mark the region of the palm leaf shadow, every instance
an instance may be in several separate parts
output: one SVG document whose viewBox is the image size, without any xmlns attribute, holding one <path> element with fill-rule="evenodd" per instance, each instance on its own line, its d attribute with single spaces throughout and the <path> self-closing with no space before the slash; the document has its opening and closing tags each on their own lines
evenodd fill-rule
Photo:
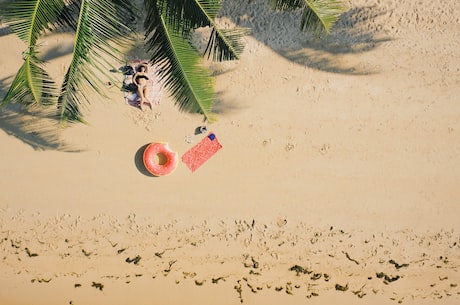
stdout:
<svg viewBox="0 0 460 305">
<path fill-rule="evenodd" d="M 372 50 L 382 43 L 391 40 L 387 37 L 382 37 L 383 33 L 379 18 L 387 14 L 387 10 L 374 6 L 365 6 L 352 8 L 343 14 L 334 26 L 329 36 L 323 39 L 318 39 L 309 34 L 300 31 L 299 26 L 302 11 L 284 12 L 276 12 L 266 5 L 261 5 L 255 1 L 247 5 L 233 6 L 225 6 L 229 2 L 224 1 L 221 12 L 221 16 L 228 17 L 238 26 L 251 28 L 251 35 L 259 41 L 269 47 L 283 57 L 298 64 L 326 72 L 360 75 L 378 72 L 361 63 L 353 66 L 340 62 L 337 55 L 355 54 L 367 52 Z"/>
<path fill-rule="evenodd" d="M 5 0 L 0 0 L 0 37 L 8 35 L 12 33 L 11 29 L 5 24 L 2 16 L 1 15 L 3 12 L 3 10 L 1 6 L 2 5 L 4 4 Z"/>
<path fill-rule="evenodd" d="M 29 108 L 19 104 L 11 103 L 4 107 L 0 107 L 0 128 L 8 134 L 17 138 L 26 144 L 30 145 L 34 150 L 53 150 L 69 152 L 79 152 L 80 150 L 75 148 L 61 140 L 61 133 L 63 129 L 59 127 L 59 123 L 56 118 L 54 108 L 47 108 L 43 109 L 33 108 Z M 5 84 L 5 79 L 0 80 L 0 96 L 6 95 Z"/>
<path fill-rule="evenodd" d="M 228 98 L 223 98 L 224 92 L 220 91 L 215 92 L 215 101 L 213 105 L 212 112 L 219 115 L 224 113 L 226 114 L 235 113 L 243 109 L 243 105 L 239 105 L 238 101 L 228 101 Z"/>
<path fill-rule="evenodd" d="M 46 62 L 48 62 L 57 58 L 71 54 L 72 54 L 73 50 L 73 44 L 71 43 L 62 43 L 60 44 L 55 46 L 45 51 L 40 54 L 40 59 L 41 59 Z"/>
<path fill-rule="evenodd" d="M 0 20 L 0 37 L 10 35 L 12 32 L 10 28 L 4 25 L 3 26 Z"/>
<path fill-rule="evenodd" d="M 144 164 L 143 158 L 143 154 L 148 145 L 150 145 L 150 143 L 147 143 L 139 148 L 136 152 L 134 156 L 134 163 L 139 172 L 149 177 L 156 177 L 147 170 Z"/>
</svg>

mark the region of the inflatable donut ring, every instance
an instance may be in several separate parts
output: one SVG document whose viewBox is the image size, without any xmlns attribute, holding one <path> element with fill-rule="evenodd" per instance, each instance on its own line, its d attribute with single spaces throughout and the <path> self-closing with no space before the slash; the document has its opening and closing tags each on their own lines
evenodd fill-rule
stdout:
<svg viewBox="0 0 460 305">
<path fill-rule="evenodd" d="M 171 150 L 167 143 L 156 142 L 148 145 L 144 151 L 143 156 L 143 161 L 146 168 L 150 173 L 156 176 L 162 176 L 167 175 L 171 173 L 176 169 L 178 161 L 177 153 Z"/>
</svg>

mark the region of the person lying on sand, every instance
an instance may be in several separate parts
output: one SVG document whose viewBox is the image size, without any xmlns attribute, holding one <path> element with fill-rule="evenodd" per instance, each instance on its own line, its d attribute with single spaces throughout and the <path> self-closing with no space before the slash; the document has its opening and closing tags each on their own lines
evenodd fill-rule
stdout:
<svg viewBox="0 0 460 305">
<path fill-rule="evenodd" d="M 148 85 L 149 76 L 148 75 L 148 66 L 145 64 L 141 64 L 137 67 L 137 71 L 134 75 L 133 78 L 133 82 L 137 87 L 137 93 L 140 99 L 139 102 L 141 110 L 144 111 L 143 103 L 148 103 L 152 109 L 152 105 L 151 101 L 147 98 L 149 88 Z"/>
</svg>

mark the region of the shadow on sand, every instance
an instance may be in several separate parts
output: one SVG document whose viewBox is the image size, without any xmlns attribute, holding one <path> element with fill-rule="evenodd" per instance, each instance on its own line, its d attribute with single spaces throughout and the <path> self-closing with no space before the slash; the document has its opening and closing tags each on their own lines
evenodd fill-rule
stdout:
<svg viewBox="0 0 460 305">
<path fill-rule="evenodd" d="M 61 140 L 61 134 L 63 130 L 60 126 L 55 114 L 55 108 L 51 107 L 46 108 L 32 107 L 27 107 L 19 104 L 11 103 L 5 106 L 0 106 L 0 128 L 8 134 L 17 138 L 27 144 L 36 150 L 53 150 L 69 152 L 78 152 L 83 150 L 72 147 Z M 0 82 L 0 101 L 6 93 L 4 84 L 6 80 L 2 79 Z"/>
<path fill-rule="evenodd" d="M 146 168 L 143 161 L 143 154 L 146 148 L 150 143 L 147 143 L 139 148 L 136 152 L 134 158 L 134 162 L 136 167 L 139 171 L 140 172 L 146 176 L 150 177 L 154 177 L 157 178 L 157 177 L 150 173 Z"/>
<path fill-rule="evenodd" d="M 251 29 L 250 35 L 285 58 L 298 64 L 326 72 L 359 75 L 378 72 L 361 64 L 351 67 L 343 64 L 337 59 L 337 55 L 356 54 L 371 51 L 380 44 L 390 40 L 383 31 L 383 16 L 389 12 L 376 6 L 366 6 L 352 8 L 342 14 L 334 26 L 329 36 L 319 39 L 308 33 L 299 31 L 302 11 L 282 12 L 273 11 L 268 5 L 261 4 L 260 1 L 247 1 L 247 5 L 229 5 L 230 1 L 224 1 L 220 15 L 224 18 L 228 18 L 239 27 L 246 27 Z"/>
</svg>

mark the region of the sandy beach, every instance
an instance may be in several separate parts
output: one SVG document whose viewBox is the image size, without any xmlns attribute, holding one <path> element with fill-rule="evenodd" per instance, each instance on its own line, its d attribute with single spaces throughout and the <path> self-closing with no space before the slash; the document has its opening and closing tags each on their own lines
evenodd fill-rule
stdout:
<svg viewBox="0 0 460 305">
<path fill-rule="evenodd" d="M 58 129 L 44 112 L 39 116 L 14 104 L 0 109 L 0 172 L 4 173 L 0 185 L 0 305 L 109 304 L 332 304 L 458 304 L 460 300 L 460 100 L 460 2 L 453 0 L 431 1 L 353 0 L 327 39 L 319 41 L 298 31 L 299 13 L 274 13 L 260 1 L 225 1 L 219 22 L 252 28 L 240 61 L 209 64 L 216 76 L 217 100 L 215 106 L 217 122 L 203 124 L 201 116 L 179 112 L 171 97 L 164 91 L 160 104 L 144 111 L 126 104 L 119 84 L 107 85 L 107 99 L 95 95 L 84 115 L 88 123 Z M 216 135 L 223 148 L 193 173 L 182 161 L 171 175 L 153 178 L 142 165 L 142 153 L 147 143 L 165 141 L 181 156 L 206 136 L 194 132 L 202 124 Z M 23 43 L 2 24 L 0 32 L 0 98 L 4 97 L 22 60 Z M 73 35 L 59 32 L 44 38 L 43 50 L 50 75 L 61 80 L 69 63 Z M 130 52 L 131 60 L 144 56 Z"/>
</svg>

